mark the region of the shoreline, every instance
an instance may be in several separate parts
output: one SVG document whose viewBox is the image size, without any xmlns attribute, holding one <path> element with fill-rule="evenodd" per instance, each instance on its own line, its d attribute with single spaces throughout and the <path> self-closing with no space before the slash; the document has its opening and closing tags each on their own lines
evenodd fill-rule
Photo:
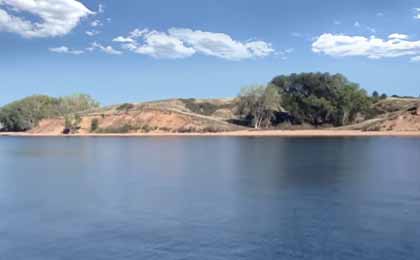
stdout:
<svg viewBox="0 0 420 260">
<path fill-rule="evenodd" d="M 28 133 L 8 132 L 0 133 L 0 137 L 80 137 L 420 137 L 420 131 L 391 131 L 383 132 L 348 130 L 240 130 L 240 131 L 209 133 L 168 133 L 162 132 L 148 133 L 108 134 L 94 134 L 96 133 L 66 135 L 62 134 L 34 133 Z"/>
</svg>

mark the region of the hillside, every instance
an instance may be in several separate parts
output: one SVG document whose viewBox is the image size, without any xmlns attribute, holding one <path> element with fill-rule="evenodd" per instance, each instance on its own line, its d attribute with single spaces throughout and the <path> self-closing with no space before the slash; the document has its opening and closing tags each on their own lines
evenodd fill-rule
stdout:
<svg viewBox="0 0 420 260">
<path fill-rule="evenodd" d="M 340 129 L 352 130 L 373 131 L 420 131 L 420 99 L 410 98 L 387 98 L 389 99 L 382 100 L 372 106 L 377 115 L 373 118 L 360 123 L 348 126 L 342 127 Z"/>
<path fill-rule="evenodd" d="M 237 120 L 234 112 L 236 105 L 235 99 L 172 99 L 152 102 L 138 103 L 127 103 L 119 105 L 107 107 L 84 113 L 80 113 L 81 118 L 80 129 L 76 132 L 82 134 L 92 132 L 91 128 L 93 119 L 97 121 L 98 125 L 95 133 L 131 133 L 160 132 L 172 132 L 176 133 L 191 132 L 219 132 L 239 130 L 244 128 L 230 122 Z M 58 134 L 62 133 L 65 126 L 65 121 L 63 117 L 58 117 L 54 118 L 44 119 L 39 122 L 38 126 L 29 131 L 29 133 L 46 134 Z"/>
</svg>

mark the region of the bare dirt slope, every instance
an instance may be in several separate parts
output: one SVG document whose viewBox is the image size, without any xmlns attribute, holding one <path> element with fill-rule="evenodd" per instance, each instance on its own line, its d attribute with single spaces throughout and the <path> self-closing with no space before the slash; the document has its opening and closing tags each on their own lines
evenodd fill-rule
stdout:
<svg viewBox="0 0 420 260">
<path fill-rule="evenodd" d="M 420 99 L 408 98 L 388 98 L 377 103 L 374 107 L 378 115 L 374 118 L 354 125 L 343 127 L 340 129 L 371 131 L 395 131 L 399 132 L 412 131 L 420 131 Z"/>
<path fill-rule="evenodd" d="M 80 114 L 82 119 L 78 133 L 82 134 L 91 132 L 91 123 L 94 119 L 98 121 L 98 129 L 94 132 L 101 133 L 132 133 L 165 132 L 179 133 L 188 132 L 220 132 L 240 130 L 244 128 L 230 123 L 230 121 L 237 119 L 235 115 L 236 103 L 236 99 L 171 99 L 159 101 L 140 103 L 129 103 L 107 107 L 98 110 Z M 30 133 L 41 134 L 59 134 L 63 132 L 64 126 L 64 118 L 52 118 L 42 120 L 37 127 L 31 130 Z"/>
</svg>

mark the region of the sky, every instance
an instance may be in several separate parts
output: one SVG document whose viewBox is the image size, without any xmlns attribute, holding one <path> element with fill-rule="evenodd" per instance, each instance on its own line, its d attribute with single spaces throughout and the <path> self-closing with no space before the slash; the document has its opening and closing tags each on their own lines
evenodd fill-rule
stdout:
<svg viewBox="0 0 420 260">
<path fill-rule="evenodd" d="M 420 89 L 420 0 L 325 0 L 321 1 L 305 0 L 179 0 L 175 1 L 159 0 L 150 1 L 72 0 L 0 0 L 0 106 L 31 94 L 43 94 L 58 96 L 85 93 L 90 94 L 104 105 L 179 97 L 190 98 L 236 97 L 241 87 L 256 84 L 266 84 L 276 75 L 304 72 L 320 72 L 341 73 L 370 92 L 374 90 L 390 94 L 419 96 Z"/>
</svg>

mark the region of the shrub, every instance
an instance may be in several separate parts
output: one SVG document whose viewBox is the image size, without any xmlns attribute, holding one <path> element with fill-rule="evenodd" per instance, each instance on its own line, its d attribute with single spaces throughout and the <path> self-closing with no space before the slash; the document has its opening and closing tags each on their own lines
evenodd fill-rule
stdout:
<svg viewBox="0 0 420 260">
<path fill-rule="evenodd" d="M 99 120 L 96 118 L 94 118 L 93 120 L 92 118 L 90 130 L 91 132 L 95 132 L 99 127 Z"/>
</svg>

